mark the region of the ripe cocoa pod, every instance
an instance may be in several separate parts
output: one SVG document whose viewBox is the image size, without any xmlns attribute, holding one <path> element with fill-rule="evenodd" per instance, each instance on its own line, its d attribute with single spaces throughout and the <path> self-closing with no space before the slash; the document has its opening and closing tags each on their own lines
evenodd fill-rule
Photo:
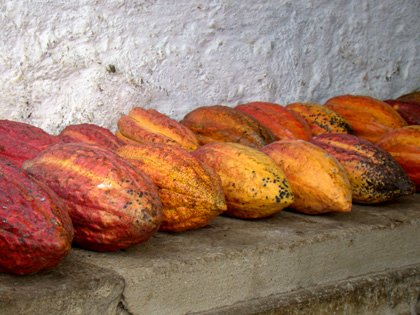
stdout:
<svg viewBox="0 0 420 315">
<path fill-rule="evenodd" d="M 99 251 L 115 251 L 144 241 L 157 231 L 162 218 L 162 208 L 156 188 L 150 179 L 117 155 L 112 152 L 93 145 L 78 143 L 67 143 L 53 146 L 43 151 L 35 158 L 24 163 L 23 168 L 30 174 L 42 181 L 66 203 L 75 229 L 75 243 L 84 248 Z"/>
<path fill-rule="evenodd" d="M 305 120 L 309 126 L 311 131 L 312 136 L 314 136 L 325 133 L 343 133 L 347 134 L 352 132 L 351 128 L 347 121 L 340 115 L 324 106 L 318 104 L 310 103 L 293 103 L 286 106 L 286 108 L 302 116 Z"/>
<path fill-rule="evenodd" d="M 391 200 L 414 193 L 414 186 L 404 171 L 392 157 L 388 153 L 369 142 L 352 135 L 338 134 L 324 134 L 313 138 L 311 142 L 320 147 L 333 156 L 341 163 L 346 170 L 352 187 L 352 192 L 353 202 L 365 204 L 373 204 Z"/>
<path fill-rule="evenodd" d="M 220 105 L 209 106 L 200 107 L 192 111 L 185 116 L 181 123 L 187 127 L 195 133 L 200 144 L 204 144 L 214 142 L 231 142 L 243 144 L 252 147 L 258 148 L 274 140 L 274 135 L 257 121 L 242 112 L 226 106 Z"/>
<path fill-rule="evenodd" d="M 39 271 L 53 268 L 67 255 L 70 249 L 73 236 L 73 229 L 69 215 L 65 210 L 58 208 L 48 193 L 41 188 L 35 181 L 30 179 L 22 170 L 9 161 L 0 158 L 0 272 L 22 275 L 34 273 Z"/>
<path fill-rule="evenodd" d="M 379 100 L 366 96 L 343 95 L 331 98 L 326 102 L 326 106 L 332 110 L 343 116 L 350 125 L 353 130 L 355 135 L 374 143 L 384 134 L 394 129 L 402 127 L 407 125 L 403 118 L 388 104 Z"/>
<path fill-rule="evenodd" d="M 40 152 L 49 146 L 59 143 L 59 139 L 55 136 L 49 134 L 37 127 L 24 123 L 6 120 L 0 120 L 0 131 L 1 135 L 0 140 L 0 156 L 10 161 L 20 167 L 25 160 L 33 158 Z"/>
<path fill-rule="evenodd" d="M 308 142 L 301 140 L 281 140 L 273 143 L 262 148 L 262 151 L 272 158 L 283 170 L 295 195 L 295 201 L 290 207 L 300 212 L 308 214 L 316 214 L 330 212 L 347 212 L 351 211 L 352 201 L 351 187 L 346 172 L 336 159 L 320 148 Z"/>
<path fill-rule="evenodd" d="M 420 125 L 420 100 L 418 103 L 414 102 L 405 101 L 397 100 L 387 100 L 383 101 L 385 102 L 393 107 L 409 125 Z"/>
<path fill-rule="evenodd" d="M 278 104 L 265 102 L 250 102 L 252 103 L 242 104 L 237 106 L 234 108 L 250 116 L 256 120 L 262 125 L 271 131 L 274 136 L 275 140 L 284 139 L 295 139 L 310 140 L 311 134 L 309 127 L 303 118 L 291 111 Z"/>
<path fill-rule="evenodd" d="M 117 137 L 121 140 L 129 144 L 132 140 L 141 143 L 162 143 L 170 145 L 179 146 L 190 151 L 195 150 L 198 146 L 198 141 L 193 132 L 181 124 L 165 115 L 152 109 L 145 109 L 138 107 L 131 110 L 127 116 L 123 115 L 118 122 L 118 130 Z"/>
<path fill-rule="evenodd" d="M 416 186 L 417 191 L 420 191 L 420 126 L 415 125 L 396 129 L 384 135 L 376 144 L 383 149 L 390 153 L 393 157 L 402 167 Z"/>
<path fill-rule="evenodd" d="M 123 142 L 119 139 L 107 129 L 94 124 L 79 124 L 77 125 L 70 125 L 64 128 L 59 135 L 60 140 L 65 143 L 75 143 L 79 142 L 96 145 L 112 151 L 114 151 L 118 148 L 123 145 Z"/>
<path fill-rule="evenodd" d="M 289 205 L 293 202 L 293 193 L 283 172 L 268 156 L 257 150 L 237 143 L 219 142 L 215 142 L 202 146 L 191 154 L 214 169 L 221 179 L 223 189 L 226 197 L 227 209 L 226 214 L 234 217 L 246 219 L 253 219 L 267 217 L 273 215 Z"/>
<path fill-rule="evenodd" d="M 397 100 L 404 101 L 414 102 L 420 105 L 420 91 L 415 91 L 401 96 L 397 98 Z"/>
<path fill-rule="evenodd" d="M 118 149 L 117 153 L 151 178 L 157 187 L 163 207 L 163 219 L 159 230 L 178 232 L 200 228 L 206 226 L 213 219 L 227 209 L 219 176 L 209 167 L 182 148 L 159 144 L 141 144 L 139 145 L 127 145 Z"/>
</svg>

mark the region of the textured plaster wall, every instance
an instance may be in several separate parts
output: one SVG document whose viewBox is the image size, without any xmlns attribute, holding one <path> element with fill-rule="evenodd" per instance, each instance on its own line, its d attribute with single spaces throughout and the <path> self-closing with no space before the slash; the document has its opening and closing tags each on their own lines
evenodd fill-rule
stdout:
<svg viewBox="0 0 420 315">
<path fill-rule="evenodd" d="M 265 100 L 286 104 L 293 101 L 311 101 L 322 102 L 334 95 L 346 93 L 368 94 L 380 98 L 394 97 L 420 87 L 420 1 L 416 0 L 335 0 L 270 0 L 215 0 L 74 1 L 70 0 L 0 0 L 0 119 L 12 119 L 32 123 L 54 133 L 71 123 L 91 122 L 114 129 L 119 115 L 134 106 L 152 107 L 178 119 L 195 107 L 219 103 L 231 105 L 253 100 Z"/>
</svg>

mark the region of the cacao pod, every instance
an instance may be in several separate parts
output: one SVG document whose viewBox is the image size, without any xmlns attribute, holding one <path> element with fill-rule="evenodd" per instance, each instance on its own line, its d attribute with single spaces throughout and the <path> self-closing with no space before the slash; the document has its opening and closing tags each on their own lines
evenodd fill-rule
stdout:
<svg viewBox="0 0 420 315">
<path fill-rule="evenodd" d="M 405 101 L 397 100 L 387 100 L 383 101 L 385 102 L 393 107 L 409 125 L 420 125 L 420 100 L 418 103 L 414 102 Z"/>
<path fill-rule="evenodd" d="M 227 209 L 219 176 L 209 167 L 201 162 L 184 149 L 162 144 L 145 144 L 143 145 L 127 145 L 120 148 L 117 153 L 150 177 L 157 187 L 163 207 L 163 219 L 159 230 L 179 232 L 204 227 L 213 219 Z"/>
<path fill-rule="evenodd" d="M 162 208 L 156 188 L 149 178 L 117 155 L 110 151 L 97 146 L 79 143 L 57 144 L 43 151 L 35 158 L 24 163 L 23 167 L 28 173 L 42 181 L 66 203 L 75 229 L 75 243 L 84 248 L 99 251 L 115 251 L 144 241 L 157 231 L 162 218 Z"/>
<path fill-rule="evenodd" d="M 10 161 L 20 167 L 25 160 L 33 158 L 40 152 L 49 146 L 59 143 L 59 139 L 55 136 L 49 134 L 37 127 L 24 123 L 6 120 L 0 120 L 0 131 L 1 135 L 0 140 L 0 156 Z"/>
<path fill-rule="evenodd" d="M 257 121 L 242 112 L 226 106 L 220 105 L 200 107 L 192 111 L 185 116 L 181 123 L 187 127 L 195 133 L 200 144 L 204 144 L 214 142 L 234 142 L 257 148 L 273 141 L 274 137 L 271 132 Z"/>
<path fill-rule="evenodd" d="M 420 126 L 416 125 L 396 129 L 384 135 L 377 143 L 378 146 L 390 153 L 393 157 L 403 168 L 416 186 L 417 191 L 420 191 Z"/>
<path fill-rule="evenodd" d="M 215 142 L 204 145 L 192 153 L 193 155 L 214 169 L 221 179 L 223 189 L 225 194 L 227 206 L 226 214 L 234 217 L 246 219 L 253 219 L 267 217 L 273 215 L 289 205 L 293 202 L 293 193 L 283 172 L 270 158 L 261 152 L 253 148 L 241 144 L 225 142 Z"/>
<path fill-rule="evenodd" d="M 141 143 L 162 143 L 175 146 L 180 146 L 189 151 L 195 150 L 198 146 L 198 141 L 193 132 L 181 124 L 165 115 L 152 109 L 145 109 L 138 107 L 131 109 L 128 115 L 123 115 L 118 122 L 118 130 L 117 137 L 124 142 L 129 144 L 133 141 Z"/>
<path fill-rule="evenodd" d="M 420 104 L 420 91 L 415 91 L 398 97 L 398 100 L 405 101 L 414 102 L 418 104 Z"/>
<path fill-rule="evenodd" d="M 9 161 L 0 158 L 0 272 L 4 272 L 21 275 L 29 274 L 52 268 L 58 264 L 69 252 L 73 236 L 73 229 L 69 215 L 66 210 L 58 207 L 48 193 L 35 182 L 28 177 L 22 170 Z"/>
<path fill-rule="evenodd" d="M 318 104 L 310 103 L 293 103 L 286 106 L 286 108 L 302 116 L 306 121 L 310 128 L 312 136 L 314 136 L 325 133 L 351 133 L 352 131 L 351 127 L 345 119 L 337 113 L 331 110 L 324 106 Z"/>
<path fill-rule="evenodd" d="M 393 129 L 399 128 L 407 125 L 403 118 L 388 104 L 379 100 L 366 96 L 343 95 L 331 98 L 326 102 L 326 106 L 332 110 L 343 116 L 350 125 L 353 130 L 355 135 L 374 143 L 384 134 Z"/>
<path fill-rule="evenodd" d="M 312 139 L 312 143 L 320 147 L 336 158 L 343 166 L 346 170 L 352 187 L 352 193 L 353 202 L 368 204 L 378 203 L 395 199 L 399 197 L 412 194 L 415 190 L 413 184 L 404 171 L 392 157 L 388 153 L 369 142 L 352 135 L 338 134 L 323 134 Z"/>
<path fill-rule="evenodd" d="M 252 117 L 272 132 L 276 140 L 281 139 L 296 139 L 309 140 L 311 136 L 311 133 L 308 125 L 304 119 L 280 105 L 272 103 L 262 102 L 250 102 L 252 103 L 242 104 L 237 106 L 234 108 Z"/>
<path fill-rule="evenodd" d="M 65 127 L 62 131 L 59 136 L 60 140 L 65 143 L 80 142 L 84 143 L 97 145 L 104 148 L 109 150 L 114 151 L 124 143 L 121 141 L 107 129 L 94 124 L 79 124 L 77 125 L 72 125 Z"/>
<path fill-rule="evenodd" d="M 336 159 L 320 148 L 308 142 L 301 140 L 282 140 L 271 143 L 261 150 L 269 156 L 283 169 L 293 191 L 295 196 L 295 201 L 290 207 L 300 212 L 308 214 L 316 214 L 330 212 L 347 212 L 351 211 L 352 203 L 351 186 L 345 170 Z"/>
</svg>

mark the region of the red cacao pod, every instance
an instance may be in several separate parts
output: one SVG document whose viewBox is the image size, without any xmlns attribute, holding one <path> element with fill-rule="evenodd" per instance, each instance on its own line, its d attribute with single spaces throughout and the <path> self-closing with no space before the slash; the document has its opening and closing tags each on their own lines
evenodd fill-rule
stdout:
<svg viewBox="0 0 420 315">
<path fill-rule="evenodd" d="M 70 249 L 73 236 L 73 229 L 69 215 L 65 209 L 59 208 L 50 195 L 33 180 L 28 177 L 21 169 L 4 159 L 0 159 L 0 272 L 4 272 L 21 275 L 34 273 L 39 271 L 53 268 L 66 256 Z"/>
<path fill-rule="evenodd" d="M 75 243 L 84 248 L 99 251 L 115 251 L 147 240 L 159 227 L 162 217 L 162 207 L 156 188 L 150 179 L 127 162 L 112 152 L 93 145 L 77 143 L 55 145 L 43 151 L 35 158 L 24 163 L 23 167 L 30 174 L 42 181 L 66 203 L 75 229 Z"/>
<path fill-rule="evenodd" d="M 20 167 L 24 161 L 33 158 L 40 152 L 49 146 L 59 143 L 59 139 L 55 136 L 49 134 L 37 127 L 24 123 L 6 120 L 0 120 L 0 131 L 1 135 L 0 140 L 0 156 L 10 161 Z"/>
<path fill-rule="evenodd" d="M 405 101 L 414 102 L 418 103 L 420 106 L 420 91 L 415 91 L 401 96 L 396 99 L 398 100 Z"/>
<path fill-rule="evenodd" d="M 409 101 L 395 100 L 387 100 L 383 101 L 385 102 L 393 107 L 402 117 L 409 125 L 420 125 L 420 101 L 418 102 Z"/>
<path fill-rule="evenodd" d="M 394 129 L 402 127 L 407 125 L 403 118 L 389 104 L 374 98 L 368 96 L 350 95 L 342 95 L 331 98 L 327 101 L 325 106 L 341 115 L 350 125 L 355 135 L 374 143 L 384 134 Z"/>
<path fill-rule="evenodd" d="M 383 149 L 390 153 L 394 158 L 404 169 L 415 184 L 418 192 L 420 189 L 420 126 L 416 125 L 396 129 L 384 135 L 376 144 Z"/>
<path fill-rule="evenodd" d="M 237 106 L 234 108 L 252 117 L 272 132 L 276 140 L 283 139 L 296 139 L 309 140 L 311 136 L 311 132 L 309 126 L 303 118 L 295 113 L 278 104 L 263 102 L 250 102 L 252 103 L 242 104 Z"/>
<path fill-rule="evenodd" d="M 90 144 L 97 145 L 109 150 L 113 151 L 117 149 L 125 143 L 120 140 L 113 134 L 107 129 L 94 124 L 79 124 L 77 125 L 71 125 L 64 128 L 59 135 L 60 140 L 65 143 L 80 142 Z"/>
</svg>

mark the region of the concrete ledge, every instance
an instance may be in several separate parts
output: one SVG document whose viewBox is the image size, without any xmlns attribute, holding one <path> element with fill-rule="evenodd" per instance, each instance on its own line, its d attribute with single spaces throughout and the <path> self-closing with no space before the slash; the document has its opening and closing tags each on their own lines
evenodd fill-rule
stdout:
<svg viewBox="0 0 420 315">
<path fill-rule="evenodd" d="M 352 213 L 310 216 L 285 211 L 270 219 L 255 221 L 246 221 L 219 217 L 207 228 L 180 234 L 158 233 L 147 243 L 114 253 L 97 253 L 74 248 L 60 268 L 47 273 L 26 277 L 0 276 L 0 314 L 120 314 L 179 314 L 194 313 L 215 314 L 263 314 L 342 313 L 415 314 L 416 300 L 419 294 L 420 258 L 420 193 L 397 201 L 377 206 L 354 206 Z"/>
<path fill-rule="evenodd" d="M 420 265 L 397 270 L 389 270 L 385 272 L 351 279 L 328 285 L 316 286 L 264 298 L 252 300 L 226 307 L 219 308 L 194 314 L 199 315 L 234 315 L 239 314 L 246 315 L 250 314 L 257 315 L 287 315 L 310 314 L 314 315 L 333 314 L 420 314 Z"/>
<path fill-rule="evenodd" d="M 16 315 L 14 314 L 25 315 L 68 314 L 74 315 L 85 314 L 115 315 L 124 289 L 124 279 L 113 272 L 74 259 L 70 257 L 52 271 L 29 276 L 12 276 L 0 273 L 0 314 Z"/>
<path fill-rule="evenodd" d="M 190 312 L 202 312 L 247 301 L 260 299 L 305 288 L 328 284 L 373 273 L 420 264 L 420 194 L 379 206 L 355 206 L 351 214 L 335 214 L 320 216 L 308 216 L 285 211 L 273 218 L 257 221 L 245 221 L 220 217 L 208 228 L 181 234 L 159 233 L 145 244 L 131 248 L 127 251 L 110 254 L 93 253 L 81 250 L 73 250 L 72 257 L 113 270 L 121 275 L 127 281 L 124 293 L 126 309 L 133 314 L 184 314 Z"/>
</svg>

